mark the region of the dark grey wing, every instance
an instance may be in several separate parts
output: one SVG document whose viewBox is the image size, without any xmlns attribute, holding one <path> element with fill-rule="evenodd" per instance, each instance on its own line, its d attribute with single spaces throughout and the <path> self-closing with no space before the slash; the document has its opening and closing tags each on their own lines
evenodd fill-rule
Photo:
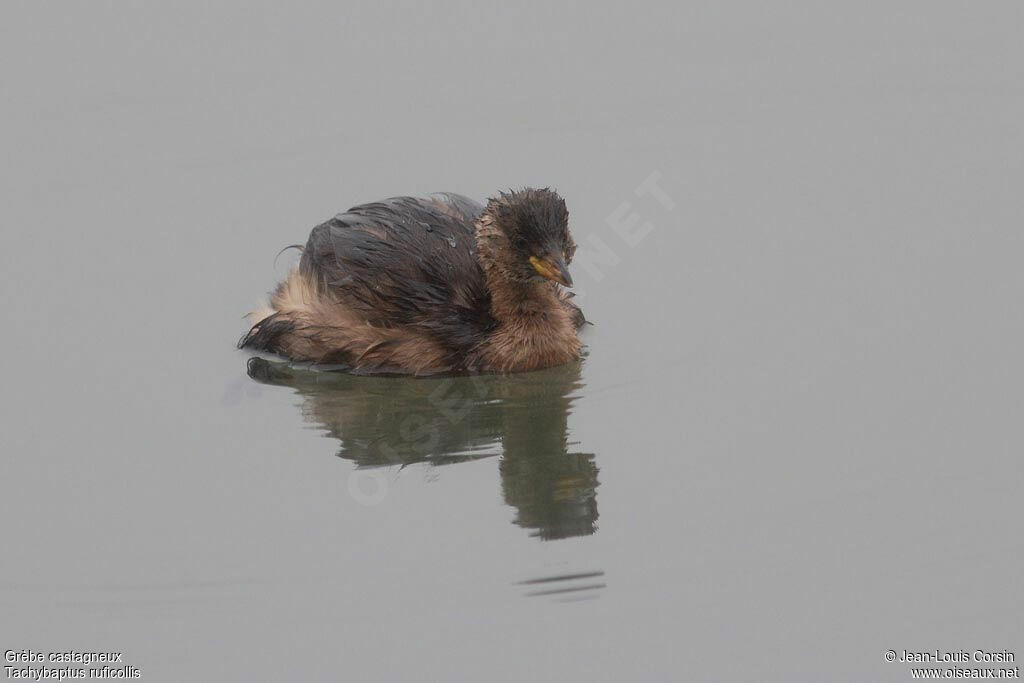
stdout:
<svg viewBox="0 0 1024 683">
<path fill-rule="evenodd" d="M 483 211 L 484 207 L 479 203 L 467 197 L 454 193 L 441 192 L 432 194 L 430 198 L 431 202 L 442 211 L 463 223 L 471 226 Z"/>
<path fill-rule="evenodd" d="M 428 199 L 400 197 L 354 207 L 313 229 L 300 262 L 300 269 L 314 277 L 335 297 L 376 325 L 415 327 L 450 346 L 469 348 L 494 322 L 490 315 L 490 301 L 482 270 L 477 260 L 473 221 L 482 209 L 479 204 L 459 195 L 437 194 Z"/>
</svg>

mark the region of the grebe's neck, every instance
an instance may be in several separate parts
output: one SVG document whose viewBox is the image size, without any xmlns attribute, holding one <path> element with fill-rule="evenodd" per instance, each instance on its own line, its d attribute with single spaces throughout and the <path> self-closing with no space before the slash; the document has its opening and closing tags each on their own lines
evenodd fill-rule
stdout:
<svg viewBox="0 0 1024 683">
<path fill-rule="evenodd" d="M 478 257 L 491 298 L 491 313 L 499 324 L 477 351 L 479 366 L 501 371 L 527 371 L 563 364 L 579 357 L 580 345 L 573 319 L 553 282 L 525 275 L 521 264 L 517 263 L 506 236 L 494 223 L 490 215 L 485 212 L 476 223 Z"/>
<path fill-rule="evenodd" d="M 518 263 L 506 236 L 497 226 L 492 216 L 486 212 L 475 223 L 478 258 L 485 275 L 485 281 L 491 297 L 492 314 L 500 322 L 541 317 L 560 307 L 555 283 L 524 274 L 522 264 Z"/>
</svg>

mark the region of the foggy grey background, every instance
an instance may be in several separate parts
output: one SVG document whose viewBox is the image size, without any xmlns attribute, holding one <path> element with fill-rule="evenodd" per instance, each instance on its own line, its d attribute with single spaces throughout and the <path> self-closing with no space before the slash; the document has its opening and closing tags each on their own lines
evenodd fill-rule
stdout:
<svg viewBox="0 0 1024 683">
<path fill-rule="evenodd" d="M 886 649 L 1009 649 L 1024 657 L 1021 518 L 1022 236 L 1024 69 L 1020 3 L 692 4 L 481 3 L 348 7 L 338 3 L 24 4 L 0 9 L 2 366 L 0 648 L 120 650 L 146 681 L 367 680 L 909 680 L 909 665 L 884 662 Z M 619 258 L 598 277 L 573 269 L 591 328 L 581 388 L 569 420 L 571 437 L 600 467 L 597 534 L 543 543 L 510 522 L 515 512 L 502 502 L 496 460 L 389 471 L 384 502 L 362 506 L 347 490 L 352 463 L 335 457 L 338 445 L 305 421 L 293 391 L 251 383 L 236 342 L 249 312 L 295 257 L 277 250 L 305 239 L 311 226 L 354 204 L 392 195 L 451 190 L 479 198 L 520 185 L 553 185 L 566 197 L 580 250 L 602 239 Z M 525 596 L 520 580 L 601 570 L 606 587 L 579 603 Z M 608 222 L 624 205 L 654 228 L 637 246 L 626 246 Z M 634 190 L 656 172 L 675 209 Z"/>
</svg>

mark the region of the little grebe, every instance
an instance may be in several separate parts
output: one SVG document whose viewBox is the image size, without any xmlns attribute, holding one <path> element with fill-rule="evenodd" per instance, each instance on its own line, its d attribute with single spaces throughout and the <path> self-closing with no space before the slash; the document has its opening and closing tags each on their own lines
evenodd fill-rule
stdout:
<svg viewBox="0 0 1024 683">
<path fill-rule="evenodd" d="M 580 343 L 577 332 L 586 320 L 564 287 L 573 285 L 567 267 L 575 251 L 564 200 L 550 189 L 528 189 L 499 194 L 484 206 L 458 194 L 442 193 L 426 198 L 398 197 L 355 207 L 312 229 L 298 266 L 272 293 L 269 307 L 251 314 L 255 323 L 238 346 L 274 352 L 298 360 L 345 365 L 357 371 L 417 374 L 450 371 L 510 372 L 528 371 L 566 363 L 580 356 Z"/>
</svg>

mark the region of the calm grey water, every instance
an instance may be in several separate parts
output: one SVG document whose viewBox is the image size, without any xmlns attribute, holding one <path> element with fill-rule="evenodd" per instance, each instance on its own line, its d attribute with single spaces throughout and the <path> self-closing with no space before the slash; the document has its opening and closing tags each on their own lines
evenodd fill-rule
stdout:
<svg viewBox="0 0 1024 683">
<path fill-rule="evenodd" d="M 5 5 L 0 23 L 3 277 L 0 649 L 116 650 L 149 681 L 376 680 L 516 681 L 521 680 L 909 681 L 910 664 L 885 662 L 886 650 L 1009 650 L 1024 658 L 1022 447 L 1024 57 L 1019 3 L 926 3 L 786 6 L 554 7 L 547 5 L 343 9 L 324 5 Z M 482 199 L 502 188 L 553 184 L 567 198 L 581 255 L 573 273 L 589 319 L 582 363 L 523 376 L 450 379 L 358 378 L 257 361 L 234 349 L 247 313 L 296 257 L 276 252 L 340 209 L 385 196 L 451 190 Z"/>
</svg>

